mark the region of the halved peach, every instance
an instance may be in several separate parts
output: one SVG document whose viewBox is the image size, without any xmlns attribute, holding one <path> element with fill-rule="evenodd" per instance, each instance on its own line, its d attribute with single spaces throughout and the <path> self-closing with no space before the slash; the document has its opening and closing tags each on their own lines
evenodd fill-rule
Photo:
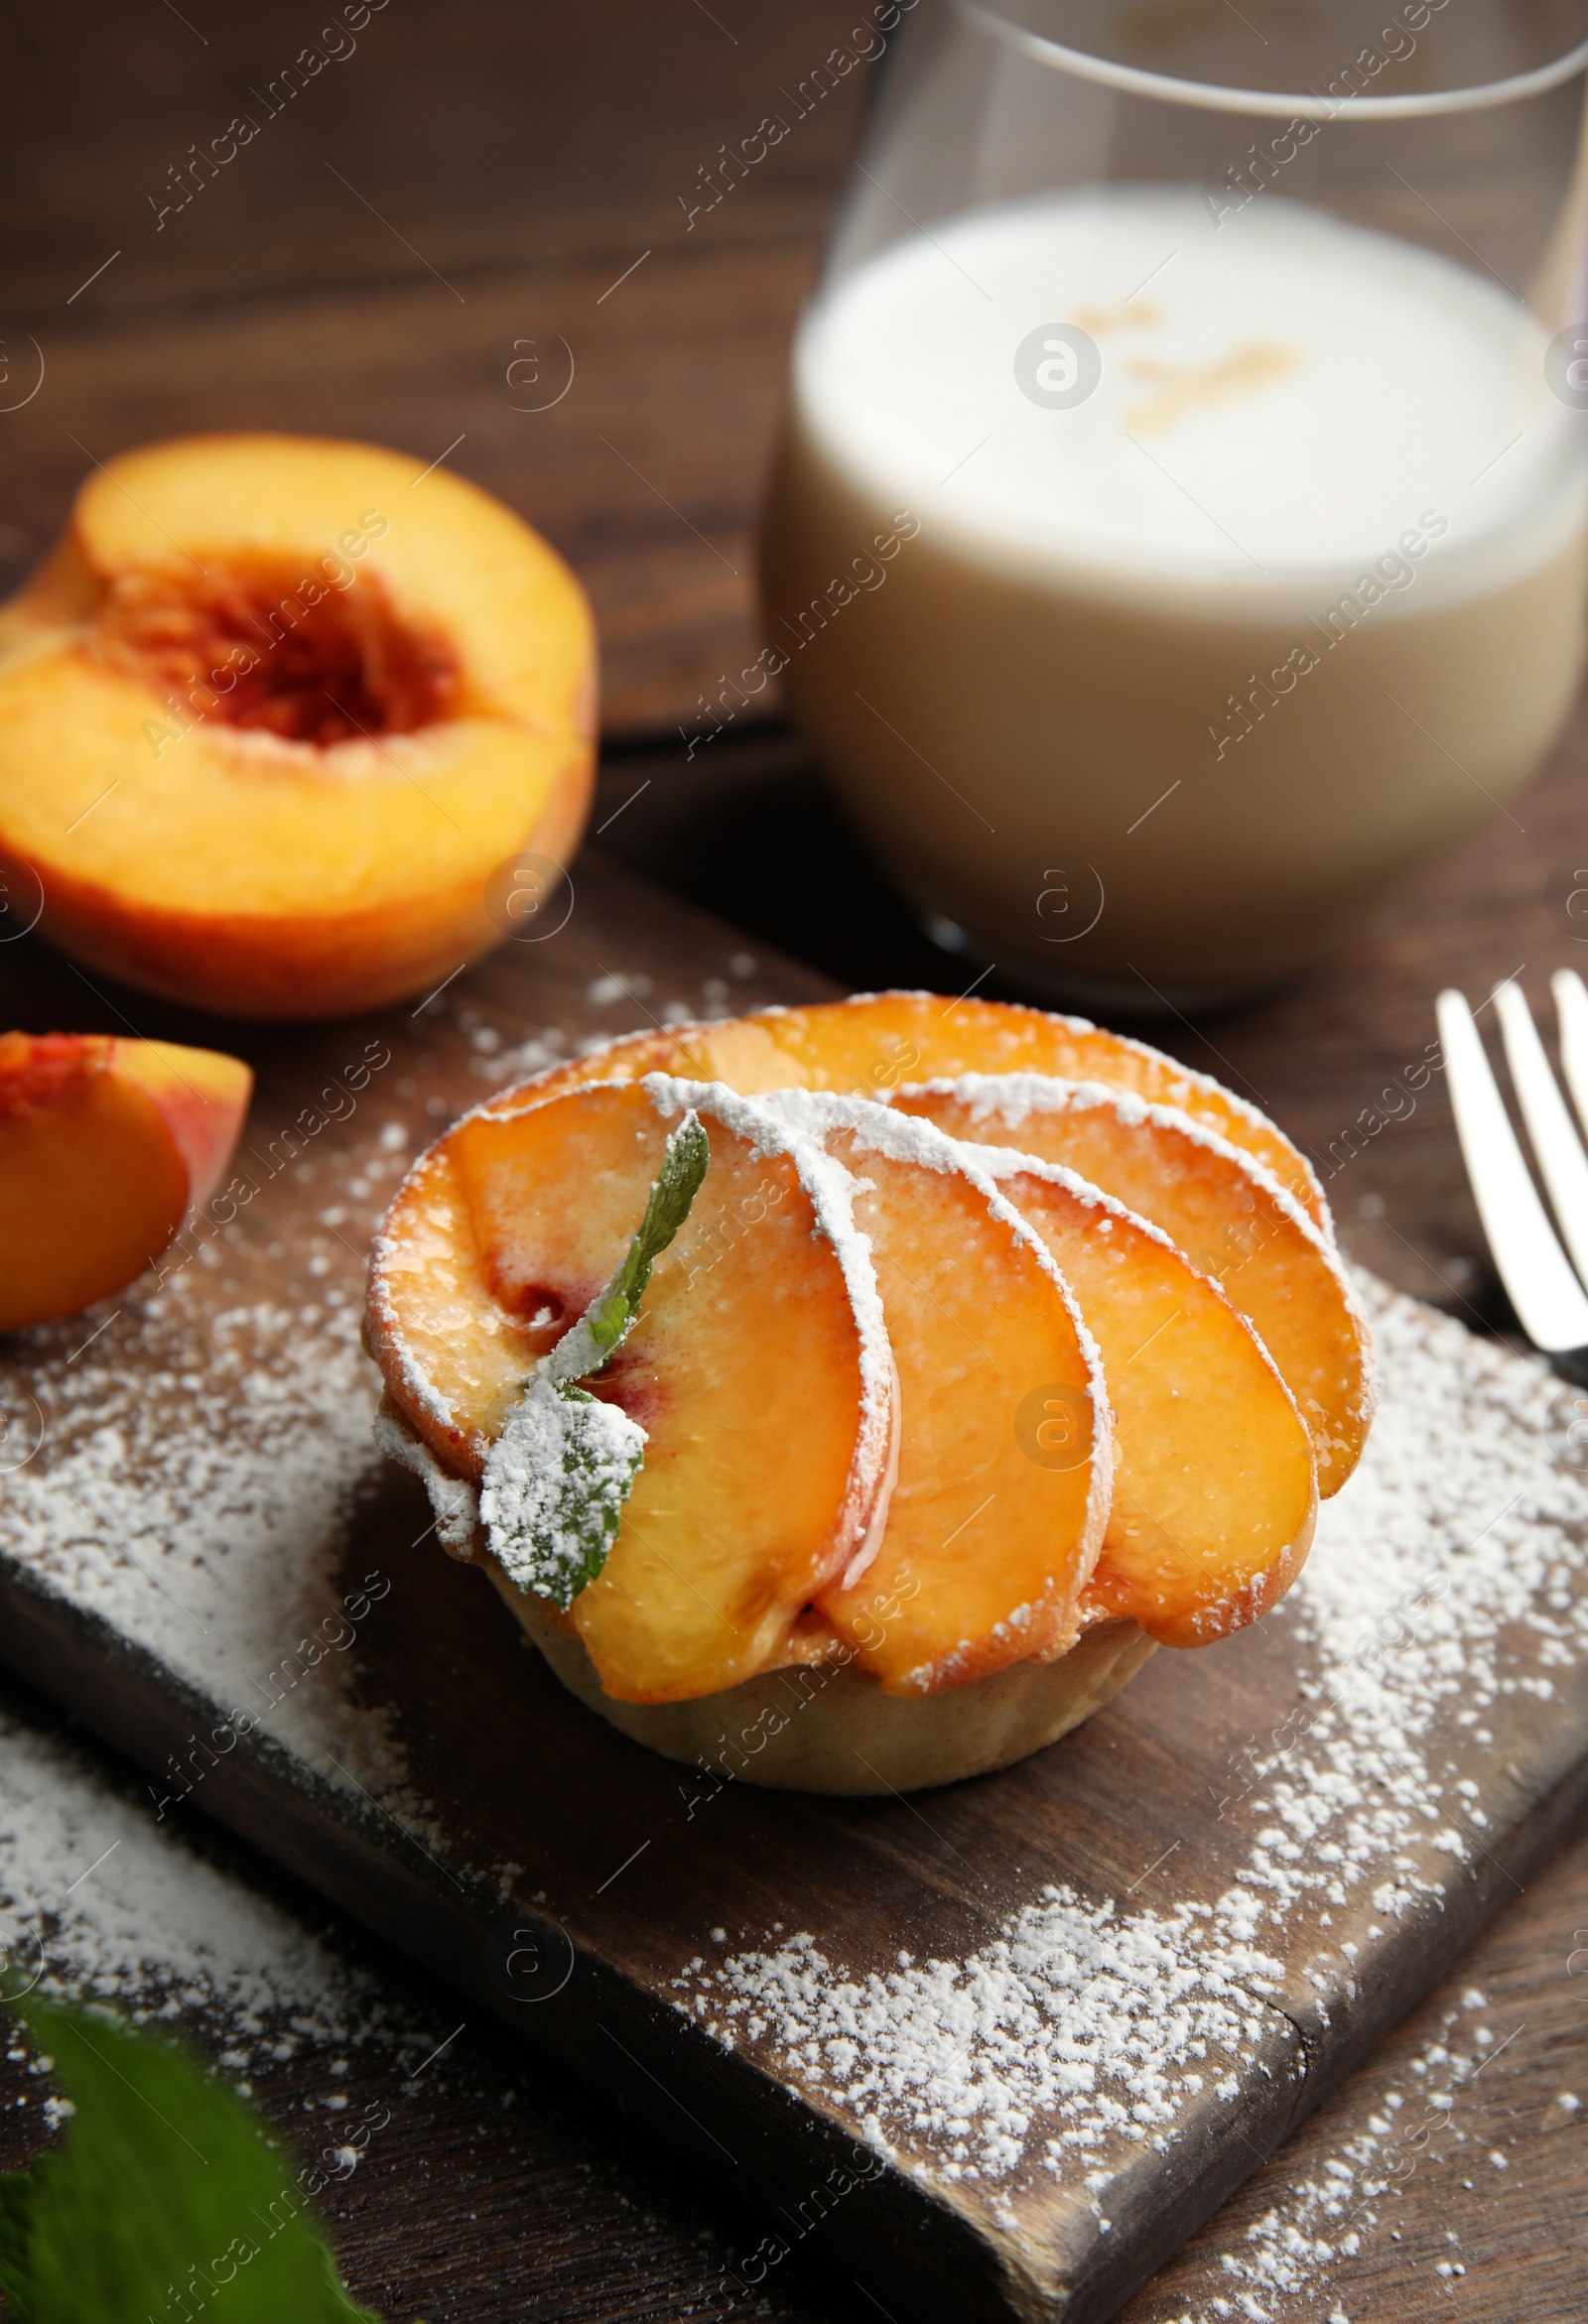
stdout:
<svg viewBox="0 0 1588 2324">
<path fill-rule="evenodd" d="M 735 1019 L 643 1031 L 550 1072 L 539 1086 L 550 1089 L 595 1078 L 631 1080 L 653 1070 L 717 1081 L 752 1095 L 794 1086 L 882 1098 L 903 1083 L 982 1073 L 1025 1072 L 1104 1084 L 1182 1110 L 1261 1162 L 1327 1233 L 1327 1209 L 1311 1166 L 1266 1116 L 1216 1082 L 1142 1043 L 1074 1018 L 1014 1004 L 977 1000 L 948 1001 L 925 992 L 893 991 L 832 1003 L 763 1010 Z"/>
<path fill-rule="evenodd" d="M 853 1175 L 855 1226 L 869 1241 L 900 1389 L 898 1464 L 880 1542 L 870 1560 L 818 1593 L 815 1606 L 890 1695 L 931 1695 L 1026 1661 L 1052 1660 L 1075 1643 L 1107 1517 L 1112 1455 L 1108 1401 L 1073 1302 L 1044 1245 L 974 1163 L 947 1139 L 867 1105 L 812 1096 L 779 1106 Z"/>
<path fill-rule="evenodd" d="M 1177 1250 L 1166 1234 L 1067 1169 L 984 1146 L 980 1154 L 1000 1192 L 1043 1238 L 1100 1349 L 1114 1419 L 1115 1478 L 1108 1527 L 1089 1596 L 1111 1614 L 1128 1615 L 1162 1643 L 1189 1648 L 1258 1619 L 1290 1586 L 1310 1547 L 1318 1501 L 1308 1431 L 1268 1353 L 1230 1301 Z"/>
<path fill-rule="evenodd" d="M 58 548 L 0 614 L 0 869 L 43 882 L 42 932 L 79 958 L 151 990 L 211 1009 L 247 1016 L 318 1017 L 378 1006 L 435 984 L 509 932 L 486 892 L 492 875 L 524 851 L 566 863 L 583 830 L 593 772 L 594 631 L 584 593 L 560 558 L 514 514 L 446 468 L 368 446 L 262 434 L 189 438 L 120 454 L 86 478 Z"/>
<path fill-rule="evenodd" d="M 1106 1087 L 1024 1075 L 973 1076 L 901 1090 L 893 1104 L 967 1141 L 1010 1148 L 1067 1166 L 1162 1229 L 1200 1271 L 1210 1276 L 1257 1331 L 1300 1410 L 1312 1440 L 1320 1494 L 1332 1496 L 1356 1466 L 1376 1405 L 1371 1344 L 1365 1317 L 1335 1252 L 1311 1221 L 1259 1162 L 1177 1109 L 1152 1105 Z"/>
<path fill-rule="evenodd" d="M 70 1314 L 130 1283 L 167 1248 L 189 1211 L 211 1194 L 233 1152 L 253 1080 L 247 1066 L 225 1055 L 162 1043 L 91 1035 L 0 1035 L 0 1332 Z"/>
<path fill-rule="evenodd" d="M 687 1219 L 656 1264 L 629 1338 L 589 1387 L 646 1430 L 645 1456 L 602 1572 L 574 1598 L 568 1616 L 610 1697 L 639 1704 L 682 1701 L 730 1687 L 788 1658 L 801 1611 L 856 1555 L 878 1508 L 893 1418 L 889 1367 L 864 1255 L 832 1209 L 838 1181 L 767 1115 L 706 1095 L 692 1097 L 710 1140 L 710 1162 Z M 512 1113 L 475 1113 L 434 1147 L 401 1188 L 376 1247 L 370 1290 L 369 1337 L 401 1414 L 453 1473 L 475 1478 L 534 1362 L 573 1326 L 624 1256 L 682 1107 L 667 1086 L 591 1086 Z"/>
</svg>

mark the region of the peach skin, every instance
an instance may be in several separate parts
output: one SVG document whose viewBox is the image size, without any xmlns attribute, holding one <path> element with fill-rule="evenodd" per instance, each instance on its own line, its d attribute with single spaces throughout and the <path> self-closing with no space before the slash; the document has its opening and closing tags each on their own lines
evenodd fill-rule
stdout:
<svg viewBox="0 0 1588 2324">
<path fill-rule="evenodd" d="M 229 1056 L 157 1042 L 72 1034 L 28 1035 L 0 1034 L 0 1333 L 69 1314 L 127 1285 L 166 1249 L 191 1208 L 206 1200 L 228 1164 L 253 1087 L 249 1068 Z"/>
</svg>

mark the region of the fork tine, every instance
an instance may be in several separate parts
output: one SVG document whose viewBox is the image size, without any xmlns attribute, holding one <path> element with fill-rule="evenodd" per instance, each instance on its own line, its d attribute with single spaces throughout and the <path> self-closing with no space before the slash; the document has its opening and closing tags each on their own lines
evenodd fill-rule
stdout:
<svg viewBox="0 0 1588 2324">
<path fill-rule="evenodd" d="M 1588 1162 L 1545 1056 L 1524 995 L 1512 979 L 1499 984 L 1494 995 L 1512 1078 L 1537 1161 L 1567 1248 L 1581 1278 L 1588 1281 Z"/>
<path fill-rule="evenodd" d="M 1551 988 L 1556 1005 L 1563 1072 L 1580 1120 L 1588 1126 L 1588 989 L 1575 969 L 1559 969 L 1551 976 Z"/>
<path fill-rule="evenodd" d="M 1438 996 L 1437 1019 L 1458 1134 L 1477 1205 L 1494 1260 L 1525 1333 L 1547 1355 L 1588 1348 L 1588 1299 L 1567 1261 L 1537 1196 L 1504 1106 L 1471 1012 L 1462 993 L 1448 989 Z"/>
</svg>

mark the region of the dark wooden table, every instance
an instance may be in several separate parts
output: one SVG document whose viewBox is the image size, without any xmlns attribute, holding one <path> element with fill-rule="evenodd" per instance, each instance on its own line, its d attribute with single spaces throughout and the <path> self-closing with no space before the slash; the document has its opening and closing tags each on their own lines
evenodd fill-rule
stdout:
<svg viewBox="0 0 1588 2324">
<path fill-rule="evenodd" d="M 850 31 L 856 12 L 829 0 L 781 11 L 766 0 L 588 0 L 580 10 L 390 0 L 187 206 L 156 221 L 173 166 L 217 133 L 321 32 L 325 11 L 245 11 L 198 0 L 129 11 L 95 0 L 12 24 L 0 212 L 7 347 L 44 349 L 46 386 L 0 421 L 0 556 L 19 578 L 50 538 L 88 459 L 136 440 L 198 427 L 274 426 L 362 435 L 449 459 L 537 521 L 582 572 L 601 620 L 607 752 L 596 818 L 603 847 L 849 984 L 948 978 L 827 803 L 797 744 L 775 725 L 732 732 L 690 763 L 670 737 L 754 630 L 748 544 L 792 322 L 855 132 L 863 73 L 854 72 L 714 211 L 689 225 L 681 196 Z M 1199 2317 L 1233 2288 L 1219 2261 L 1267 2211 L 1293 2209 L 1358 2128 L 1476 2007 L 1506 2042 L 1378 2230 L 1275 2315 L 1560 2319 L 1588 2307 L 1588 2232 L 1577 2196 L 1588 2064 L 1581 2037 L 1588 1854 L 1576 1848 L 1538 1878 L 1465 1964 L 1127 2309 L 1131 2324 Z M 1448 980 L 1478 995 L 1511 970 L 1539 998 L 1550 968 L 1587 953 L 1563 915 L 1573 850 L 1588 842 L 1584 720 L 1519 812 L 1386 912 L 1296 988 L 1199 1027 L 1171 1023 L 1158 1037 L 1257 1097 L 1318 1157 L 1350 1250 L 1392 1281 L 1488 1330 L 1509 1324 L 1463 1184 L 1442 1086 L 1407 1081 L 1433 1038 L 1431 995 Z M 635 2319 L 709 2314 L 725 2257 L 754 2251 L 764 2227 L 675 2173 L 650 2141 L 477 2025 L 395 2109 L 385 2147 L 349 2185 L 338 2223 L 349 2277 L 386 2317 Z M 576 351 L 576 389 L 550 414 L 513 413 L 486 384 L 486 349 L 501 329 L 555 327 Z M 877 2312 L 856 2289 L 814 2278 L 792 2258 L 736 2311 L 804 2321 Z M 316 2068 L 300 2059 L 259 2090 L 278 2122 L 302 2123 Z M 243 1876 L 289 1895 L 279 1875 L 195 1816 L 193 1830 Z M 420 1982 L 348 1926 L 339 1940 L 401 1986 Z M 0 2113 L 0 2166 L 21 2159 L 22 2116 Z M 1435 2273 L 1458 2230 L 1464 2274 Z"/>
</svg>

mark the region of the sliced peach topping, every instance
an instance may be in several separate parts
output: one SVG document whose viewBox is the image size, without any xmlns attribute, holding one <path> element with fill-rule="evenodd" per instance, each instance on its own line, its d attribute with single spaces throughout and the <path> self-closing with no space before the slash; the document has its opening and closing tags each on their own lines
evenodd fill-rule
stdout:
<svg viewBox="0 0 1588 2324">
<path fill-rule="evenodd" d="M 884 1099 L 899 1085 L 973 1073 L 1029 1073 L 1102 1083 L 1156 1103 L 1173 1105 L 1262 1163 L 1320 1227 L 1327 1228 L 1327 1212 L 1316 1178 L 1302 1155 L 1264 1115 L 1217 1083 L 1144 1044 L 1076 1019 L 1013 1004 L 978 1000 L 947 1001 L 926 992 L 893 991 L 836 1002 L 764 1010 L 735 1019 L 641 1032 L 548 1074 L 541 1087 L 563 1087 L 591 1078 L 629 1079 L 654 1071 L 725 1082 L 731 1089 L 754 1095 L 792 1086 Z"/>
<path fill-rule="evenodd" d="M 568 1615 L 609 1695 L 632 1702 L 667 1702 L 715 1692 L 791 1658 L 801 1614 L 864 1542 L 884 1483 L 892 1396 L 877 1325 L 866 1339 L 846 1270 L 864 1258 L 831 1239 L 822 1189 L 777 1123 L 704 1098 L 694 1100 L 710 1144 L 710 1162 L 686 1220 L 655 1264 L 631 1333 L 609 1364 L 583 1384 L 645 1430 L 644 1458 L 603 1570 L 574 1597 Z M 660 1089 L 591 1086 L 516 1112 L 474 1114 L 449 1133 L 408 1179 L 387 1221 L 372 1270 L 369 1334 L 403 1417 L 454 1473 L 476 1476 L 538 1357 L 556 1348 L 612 1274 L 638 1225 L 681 1108 Z"/>
<path fill-rule="evenodd" d="M 1150 1105 L 1098 1085 L 1072 1084 L 1033 1075 L 969 1076 L 903 1091 L 894 1101 L 900 1109 L 932 1121 L 958 1139 L 1015 1149 L 1069 1167 L 1162 1229 L 1200 1271 L 1211 1277 L 1253 1325 L 1294 1398 L 1312 1439 L 1321 1495 L 1337 1492 L 1357 1464 L 1372 1418 L 1376 1396 L 1367 1324 L 1335 1251 L 1308 1218 L 1257 1160 L 1174 1108 Z"/>
<path fill-rule="evenodd" d="M 813 1130 L 854 1179 L 855 1224 L 870 1245 L 901 1393 L 898 1462 L 884 1532 L 872 1560 L 817 1595 L 817 1607 L 890 1694 L 930 1694 L 986 1676 L 1019 1661 L 1053 1659 L 1075 1643 L 1107 1514 L 1112 1456 L 1108 1402 L 1072 1301 L 1041 1240 L 951 1142 L 866 1107 L 815 1097 L 789 1107 L 789 1117 Z M 1034 1441 L 1044 1423 L 1062 1439 L 1051 1458 Z"/>
<path fill-rule="evenodd" d="M 1033 1010 L 891 994 L 638 1034 L 490 1100 L 442 1139 L 406 1180 L 376 1249 L 368 1328 L 403 1434 L 390 1444 L 430 1477 L 458 1553 L 479 1557 L 576 1693 L 635 1706 L 691 1704 L 792 1663 L 876 1682 L 846 1702 L 932 1698 L 1065 1657 L 1094 1632 L 1136 1661 L 1151 1641 L 1194 1647 L 1255 1621 L 1279 1600 L 1307 1557 L 1320 1493 L 1337 1490 L 1358 1460 L 1375 1402 L 1369 1336 L 1309 1171 L 1284 1139 L 1238 1099 L 1140 1045 Z"/>
<path fill-rule="evenodd" d="M 1111 1614 L 1130 1616 L 1162 1643 L 1182 1647 L 1201 1644 L 1255 1620 L 1290 1586 L 1310 1547 L 1318 1499 L 1309 1434 L 1269 1356 L 1237 1308 L 1152 1226 L 1070 1172 L 992 1148 L 981 1149 L 999 1191 L 1042 1237 L 1099 1346 L 1115 1422 L 1115 1480 L 1108 1526 L 1090 1597 Z"/>
</svg>

